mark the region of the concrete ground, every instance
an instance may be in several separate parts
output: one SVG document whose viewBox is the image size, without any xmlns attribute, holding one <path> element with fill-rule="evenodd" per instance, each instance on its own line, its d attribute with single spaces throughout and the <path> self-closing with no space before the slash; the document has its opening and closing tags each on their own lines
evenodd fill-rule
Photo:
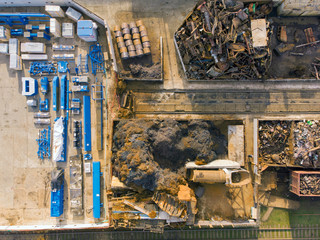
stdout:
<svg viewBox="0 0 320 240">
<path fill-rule="evenodd" d="M 84 211 L 83 216 L 74 216 L 70 209 L 69 176 L 69 157 L 66 163 L 54 163 L 49 159 L 42 160 L 37 157 L 38 146 L 37 142 L 38 134 L 45 126 L 39 127 L 34 126 L 34 112 L 38 112 L 38 107 L 34 109 L 27 107 L 26 99 L 35 99 L 39 102 L 39 96 L 44 99 L 42 94 L 32 97 L 27 98 L 21 94 L 21 77 L 28 76 L 29 64 L 24 60 L 22 71 L 9 70 L 9 56 L 0 55 L 0 107 L 2 114 L 0 121 L 0 152 L 3 157 L 0 163 L 0 226 L 27 225 L 51 225 L 56 226 L 70 224 L 86 224 L 95 223 L 92 211 L 92 174 L 83 174 L 83 201 Z M 51 171 L 57 166 L 65 169 L 65 185 L 64 212 L 60 218 L 50 218 L 50 211 Z M 93 161 L 101 161 L 102 171 L 105 169 L 104 152 L 98 150 L 98 146 L 100 134 L 100 108 L 95 102 L 91 100 L 92 138 L 92 149 Z M 73 148 L 73 120 L 83 120 L 82 109 L 80 115 L 74 115 L 70 113 L 68 129 L 68 157 L 79 154 L 81 158 L 82 153 Z M 77 36 L 75 40 L 71 39 L 52 39 L 52 41 L 61 44 L 77 44 L 75 55 L 88 52 L 90 43 L 83 42 Z M 51 129 L 53 129 L 53 122 L 56 117 L 65 116 L 63 111 L 54 112 L 52 108 L 52 89 L 50 84 L 48 98 L 50 103 Z M 52 54 L 51 45 L 40 38 L 35 41 L 46 43 L 49 59 Z M 103 73 L 97 73 L 97 79 L 105 85 L 105 78 Z M 76 97 L 82 99 L 83 93 L 73 93 L 69 98 Z M 106 212 L 102 210 L 102 218 L 96 222 L 106 220 Z M 25 11 L 24 7 L 15 9 L 8 9 L 8 11 Z M 105 35 L 101 34 L 100 43 L 105 43 Z M 89 77 L 93 83 L 95 78 L 90 72 Z M 20 41 L 28 42 L 26 38 L 19 38 Z M 72 84 L 70 75 L 68 74 L 71 89 Z M 41 77 L 35 76 L 39 84 Z M 34 11 L 44 11 L 39 8 L 35 8 Z M 54 75 L 50 75 L 48 80 L 51 81 Z M 104 109 L 103 115 L 107 114 Z"/>
</svg>

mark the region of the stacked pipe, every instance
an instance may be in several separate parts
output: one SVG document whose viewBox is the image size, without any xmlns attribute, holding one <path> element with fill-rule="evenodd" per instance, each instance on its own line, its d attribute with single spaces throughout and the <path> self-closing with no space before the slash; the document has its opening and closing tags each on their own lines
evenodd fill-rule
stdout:
<svg viewBox="0 0 320 240">
<path fill-rule="evenodd" d="M 126 59 L 136 57 L 138 57 L 151 54 L 150 47 L 151 47 L 149 39 L 147 33 L 146 28 L 141 20 L 128 24 L 123 22 L 120 27 L 119 25 L 115 26 L 114 30 L 118 46 L 120 53 L 122 59 Z"/>
</svg>

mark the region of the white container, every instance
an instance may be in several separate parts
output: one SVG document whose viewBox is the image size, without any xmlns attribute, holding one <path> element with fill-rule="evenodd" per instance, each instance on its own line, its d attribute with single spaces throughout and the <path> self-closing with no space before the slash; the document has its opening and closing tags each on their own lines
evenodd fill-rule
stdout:
<svg viewBox="0 0 320 240">
<path fill-rule="evenodd" d="M 72 76 L 71 79 L 73 83 L 88 83 L 89 81 L 89 80 L 88 76 Z"/>
<path fill-rule="evenodd" d="M 8 41 L 10 38 L 10 33 L 9 29 L 5 28 L 4 26 L 0 26 L 0 41 Z"/>
<path fill-rule="evenodd" d="M 85 173 L 91 173 L 91 163 L 89 162 L 85 162 L 84 165 L 84 169 Z"/>
<path fill-rule="evenodd" d="M 77 21 L 81 19 L 82 18 L 82 14 L 70 7 L 69 7 L 66 12 L 66 15 L 71 19 L 75 21 Z"/>
<path fill-rule="evenodd" d="M 54 35 L 56 37 L 61 37 L 61 24 L 56 20 L 58 19 L 52 18 L 50 20 L 50 33 Z"/>
<path fill-rule="evenodd" d="M 74 27 L 73 23 L 62 23 L 62 36 L 66 38 L 74 38 Z"/>
<path fill-rule="evenodd" d="M 53 54 L 52 57 L 52 59 L 58 60 L 59 59 L 74 59 L 75 55 L 73 54 Z"/>
<path fill-rule="evenodd" d="M 33 99 L 29 99 L 31 100 L 27 100 L 27 106 L 32 107 L 36 107 L 37 105 L 37 100 Z"/>
<path fill-rule="evenodd" d="M 9 67 L 11 69 L 18 70 L 22 70 L 22 66 L 21 57 L 19 55 L 15 54 L 10 54 Z"/>
<path fill-rule="evenodd" d="M 52 17 L 63 17 L 65 16 L 64 12 L 61 8 L 60 6 L 54 5 L 46 5 L 45 7 L 45 11 L 49 13 L 48 14 Z"/>
<path fill-rule="evenodd" d="M 20 55 L 20 41 L 18 39 L 14 38 L 10 38 L 9 41 L 9 54 L 15 54 Z"/>
<path fill-rule="evenodd" d="M 53 44 L 52 47 L 53 51 L 71 51 L 75 50 L 75 45 L 65 45 Z"/>
<path fill-rule="evenodd" d="M 22 54 L 21 56 L 22 60 L 46 60 L 48 59 L 48 55 L 44 54 Z"/>
<path fill-rule="evenodd" d="M 24 42 L 26 43 L 21 43 L 21 52 L 34 53 L 45 53 L 46 51 L 46 47 L 44 43 L 36 42 Z"/>
<path fill-rule="evenodd" d="M 2 54 L 6 54 L 6 56 L 9 52 L 9 47 L 7 43 L 0 43 L 0 53 Z"/>
</svg>

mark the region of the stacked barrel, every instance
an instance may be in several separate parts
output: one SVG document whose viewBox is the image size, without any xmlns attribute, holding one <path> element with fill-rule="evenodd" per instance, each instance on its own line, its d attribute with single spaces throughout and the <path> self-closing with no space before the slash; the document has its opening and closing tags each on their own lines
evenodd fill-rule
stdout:
<svg viewBox="0 0 320 240">
<path fill-rule="evenodd" d="M 151 54 L 150 46 L 150 41 L 147 33 L 146 28 L 142 21 L 143 20 L 139 20 L 130 24 L 122 23 L 120 27 L 119 25 L 115 26 L 114 30 L 118 46 L 120 53 L 122 59 L 126 59 L 136 57 L 140 57 L 144 55 L 148 55 Z"/>
</svg>

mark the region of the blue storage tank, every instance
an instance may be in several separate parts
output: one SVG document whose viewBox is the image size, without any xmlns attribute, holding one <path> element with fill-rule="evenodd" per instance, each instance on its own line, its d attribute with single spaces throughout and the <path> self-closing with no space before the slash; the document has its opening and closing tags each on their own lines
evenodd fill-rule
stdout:
<svg viewBox="0 0 320 240">
<path fill-rule="evenodd" d="M 93 42 L 97 41 L 97 25 L 91 20 L 79 20 L 77 23 L 77 33 L 79 37 L 80 38 L 85 41 L 89 42 Z"/>
<path fill-rule="evenodd" d="M 94 218 L 100 218 L 101 214 L 100 211 L 101 205 L 102 207 L 101 201 L 100 184 L 100 178 L 102 174 L 100 170 L 100 162 L 93 162 L 93 202 L 93 214 Z"/>
</svg>

